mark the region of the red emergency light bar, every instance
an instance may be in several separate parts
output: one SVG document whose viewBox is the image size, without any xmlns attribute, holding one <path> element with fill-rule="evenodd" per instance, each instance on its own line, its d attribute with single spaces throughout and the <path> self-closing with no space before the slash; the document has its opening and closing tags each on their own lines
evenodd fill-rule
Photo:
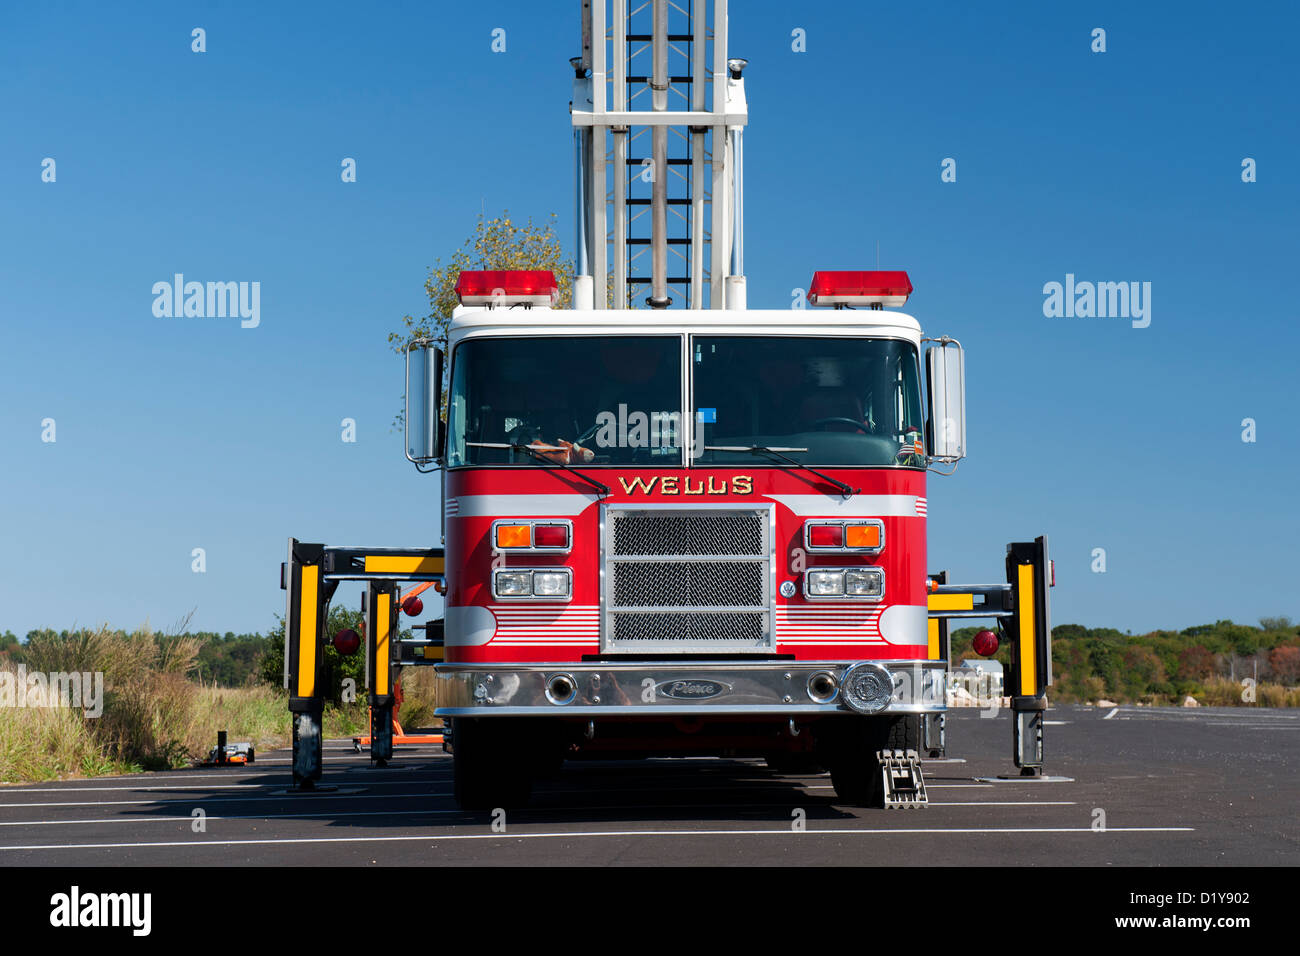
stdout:
<svg viewBox="0 0 1300 956">
<path fill-rule="evenodd" d="M 901 308 L 914 289 L 905 271 L 816 271 L 806 299 L 813 306 L 862 306 L 880 308 Z"/>
<path fill-rule="evenodd" d="M 460 303 L 465 306 L 554 306 L 558 303 L 559 292 L 554 273 L 549 270 L 464 270 L 459 273 L 456 290 Z"/>
</svg>

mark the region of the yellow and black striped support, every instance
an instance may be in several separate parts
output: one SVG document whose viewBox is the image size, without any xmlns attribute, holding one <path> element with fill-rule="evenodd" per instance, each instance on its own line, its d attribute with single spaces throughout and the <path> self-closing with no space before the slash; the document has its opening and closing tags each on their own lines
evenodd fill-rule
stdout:
<svg viewBox="0 0 1300 956">
<path fill-rule="evenodd" d="M 289 709 L 293 715 L 294 784 L 308 789 L 321 776 L 323 689 L 321 679 L 327 608 L 338 585 L 344 581 L 366 581 L 366 673 L 372 717 L 372 757 L 382 765 L 392 754 L 392 721 L 395 704 L 395 670 L 402 644 L 397 638 L 399 584 L 409 581 L 442 582 L 445 578 L 445 555 L 443 549 L 338 548 L 289 540 L 288 561 L 281 567 L 281 587 L 286 590 L 284 685 L 290 693 Z M 422 658 L 441 659 L 442 647 L 428 647 Z"/>
<path fill-rule="evenodd" d="M 323 651 L 321 632 L 324 625 L 324 609 L 336 585 L 322 580 L 324 549 L 321 545 L 304 544 L 290 538 L 288 550 L 288 560 L 282 570 L 282 585 L 286 591 L 284 662 L 284 685 L 289 692 L 289 708 L 292 716 L 293 778 L 296 787 L 311 788 L 322 775 L 323 739 L 323 699 L 320 679 Z"/>
<path fill-rule="evenodd" d="M 382 765 L 393 756 L 393 721 L 395 702 L 393 663 L 394 636 L 398 624 L 397 585 L 388 581 L 371 581 L 368 585 L 366 607 L 367 678 L 371 719 L 371 759 Z"/>
<path fill-rule="evenodd" d="M 1006 566 L 1007 577 L 1012 589 L 1013 616 L 1009 630 L 1014 643 L 1011 679 L 1008 688 L 1014 698 L 1041 698 L 1052 681 L 1050 616 L 1048 591 L 1050 563 L 1047 554 L 1046 537 L 1042 536 L 1031 543 L 1016 543 L 1009 545 Z"/>
<path fill-rule="evenodd" d="M 1041 773 L 1044 760 L 1043 720 L 1047 705 L 1046 691 L 1052 681 L 1050 611 L 1049 605 L 1050 567 L 1046 536 L 1041 536 L 1031 543 L 1012 543 L 1008 548 L 1005 571 L 1012 590 L 1014 614 L 1009 626 L 1013 642 L 1009 685 L 1013 720 L 1013 754 L 1016 765 L 1024 776 L 1035 776 Z"/>
</svg>

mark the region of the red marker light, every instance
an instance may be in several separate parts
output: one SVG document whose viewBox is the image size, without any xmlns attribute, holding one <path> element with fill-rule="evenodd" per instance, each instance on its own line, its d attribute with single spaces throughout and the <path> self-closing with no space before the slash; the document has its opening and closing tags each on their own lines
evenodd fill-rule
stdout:
<svg viewBox="0 0 1300 956">
<path fill-rule="evenodd" d="M 999 642 L 995 633 L 989 630 L 981 630 L 974 637 L 972 646 L 975 653 L 984 657 L 991 657 L 996 653 L 999 647 Z"/>
<path fill-rule="evenodd" d="M 401 606 L 403 611 L 409 616 L 414 617 L 419 615 L 423 610 L 423 601 L 417 596 L 412 595 L 404 599 Z"/>
<path fill-rule="evenodd" d="M 838 548 L 843 547 L 843 538 L 844 530 L 842 525 L 810 524 L 808 528 L 808 535 L 807 542 L 809 547 L 818 548 Z"/>
<path fill-rule="evenodd" d="M 568 526 L 559 524 L 554 525 L 536 524 L 533 530 L 533 547 L 538 548 L 548 548 L 567 549 L 569 545 L 568 534 Z"/>
<path fill-rule="evenodd" d="M 902 308 L 913 289 L 906 271 L 815 271 L 807 296 L 808 303 L 815 306 L 873 306 L 879 308 Z"/>
<path fill-rule="evenodd" d="M 343 656 L 350 656 L 356 653 L 360 646 L 361 640 L 357 632 L 351 629 L 345 629 L 336 633 L 332 639 L 332 643 L 337 652 Z"/>
<path fill-rule="evenodd" d="M 558 285 L 553 272 L 549 270 L 465 270 L 460 272 L 456 286 L 456 291 L 461 304 L 467 306 L 525 305 L 550 306 L 557 304 L 559 296 Z"/>
</svg>

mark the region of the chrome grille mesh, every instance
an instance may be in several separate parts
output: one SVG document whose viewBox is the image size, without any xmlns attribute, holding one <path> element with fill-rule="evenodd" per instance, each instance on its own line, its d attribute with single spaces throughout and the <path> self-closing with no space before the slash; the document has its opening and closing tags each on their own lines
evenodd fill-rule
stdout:
<svg viewBox="0 0 1300 956">
<path fill-rule="evenodd" d="M 760 613 L 621 613 L 614 617 L 614 640 L 618 642 L 642 642 L 646 641 L 707 644 L 722 641 L 757 645 L 763 640 L 764 615 Z"/>
<path fill-rule="evenodd" d="M 771 605 L 772 543 L 770 508 L 607 507 L 604 537 L 603 648 L 608 651 L 690 653 L 765 651 L 774 649 Z"/>
<path fill-rule="evenodd" d="M 764 516 L 756 512 L 701 512 L 695 513 L 611 512 L 612 553 L 616 555 L 665 555 L 720 556 L 734 555 L 763 556 Z"/>
<path fill-rule="evenodd" d="M 763 582 L 765 567 L 759 562 L 720 561 L 716 563 L 694 562 L 655 562 L 615 562 L 613 566 L 612 604 L 616 607 L 744 606 L 761 607 L 764 600 Z"/>
</svg>

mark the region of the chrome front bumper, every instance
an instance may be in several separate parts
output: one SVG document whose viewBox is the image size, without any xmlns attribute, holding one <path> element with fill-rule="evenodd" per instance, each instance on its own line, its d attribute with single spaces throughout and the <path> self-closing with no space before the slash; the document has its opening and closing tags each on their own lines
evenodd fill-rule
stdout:
<svg viewBox="0 0 1300 956">
<path fill-rule="evenodd" d="M 785 716 L 864 712 L 846 703 L 845 674 L 853 667 L 872 669 L 893 687 L 887 703 L 881 695 L 879 713 L 936 713 L 946 709 L 946 665 L 940 661 L 806 662 L 682 661 L 555 664 L 437 664 L 437 716 L 544 716 L 567 717 L 749 715 Z M 569 695 L 554 692 L 572 686 Z M 830 676 L 834 692 L 826 693 Z"/>
</svg>

